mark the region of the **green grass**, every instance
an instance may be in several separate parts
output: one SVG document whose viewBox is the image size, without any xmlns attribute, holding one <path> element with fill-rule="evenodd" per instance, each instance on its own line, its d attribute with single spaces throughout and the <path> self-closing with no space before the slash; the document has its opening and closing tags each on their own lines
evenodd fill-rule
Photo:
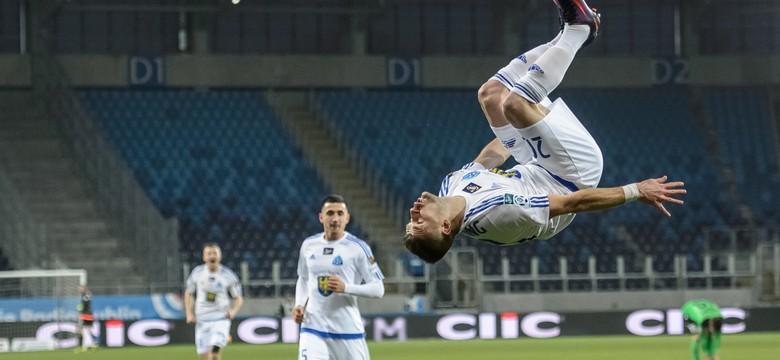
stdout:
<svg viewBox="0 0 780 360">
<path fill-rule="evenodd" d="M 691 359 L 688 352 L 689 336 L 664 336 L 654 337 L 615 336 L 611 337 L 573 337 L 550 339 L 537 339 L 452 341 L 434 340 L 400 342 L 368 342 L 372 358 L 376 360 L 445 360 L 476 359 L 481 360 L 534 359 L 619 360 L 652 360 Z M 59 360 L 63 359 L 84 360 L 100 359 L 117 360 L 152 360 L 197 359 L 193 345 L 178 345 L 152 348 L 131 347 L 115 349 L 102 349 L 92 352 L 74 354 L 72 350 L 64 350 L 47 352 L 13 353 L 2 354 L 2 360 Z M 780 341 L 780 333 L 753 333 L 755 334 L 724 335 L 721 354 L 721 360 L 777 360 Z M 235 344 L 224 349 L 223 360 L 253 360 L 296 359 L 297 344 L 248 345 L 244 344 Z"/>
</svg>

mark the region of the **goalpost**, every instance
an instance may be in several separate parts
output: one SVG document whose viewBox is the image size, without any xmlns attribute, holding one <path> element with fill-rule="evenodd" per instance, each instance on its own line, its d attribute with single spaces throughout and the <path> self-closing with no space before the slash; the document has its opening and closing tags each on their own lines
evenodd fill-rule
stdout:
<svg viewBox="0 0 780 360">
<path fill-rule="evenodd" d="M 80 303 L 79 285 L 87 285 L 87 271 L 82 269 L 63 269 L 61 270 L 38 270 L 0 271 L 0 352 L 15 351 L 46 350 L 76 346 L 78 342 L 74 335 L 79 314 L 77 307 Z"/>
</svg>

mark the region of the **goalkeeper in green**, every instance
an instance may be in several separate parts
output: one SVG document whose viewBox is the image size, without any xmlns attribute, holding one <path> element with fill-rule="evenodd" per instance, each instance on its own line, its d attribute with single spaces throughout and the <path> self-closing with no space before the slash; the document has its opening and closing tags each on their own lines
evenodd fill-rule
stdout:
<svg viewBox="0 0 780 360">
<path fill-rule="evenodd" d="M 706 354 L 708 360 L 719 360 L 718 353 L 720 348 L 721 332 L 721 328 L 723 324 L 723 317 L 718 306 L 713 302 L 706 300 L 691 300 L 684 304 L 683 309 L 683 316 L 692 335 L 690 349 L 693 360 L 700 360 L 700 350 Z"/>
</svg>

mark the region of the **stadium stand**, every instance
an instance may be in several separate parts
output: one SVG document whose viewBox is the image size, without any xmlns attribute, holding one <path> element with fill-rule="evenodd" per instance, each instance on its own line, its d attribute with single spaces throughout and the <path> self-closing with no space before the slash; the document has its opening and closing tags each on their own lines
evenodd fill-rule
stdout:
<svg viewBox="0 0 780 360">
<path fill-rule="evenodd" d="M 601 145 L 606 165 L 601 186 L 618 186 L 628 181 L 667 174 L 672 178 L 685 180 L 690 190 L 685 199 L 690 211 L 672 209 L 673 217 L 668 219 L 658 215 L 654 209 L 633 204 L 621 209 L 579 216 L 571 228 L 549 242 L 537 242 L 516 247 L 498 248 L 465 239 L 458 240 L 462 246 L 473 246 L 479 249 L 485 274 L 500 274 L 502 257 L 509 257 L 510 273 L 529 273 L 530 253 L 540 257 L 539 274 L 554 274 L 560 271 L 558 257 L 566 257 L 569 272 L 586 273 L 590 254 L 596 256 L 598 272 L 617 272 L 615 256 L 623 255 L 626 271 L 642 272 L 645 256 L 652 256 L 654 271 L 674 271 L 675 253 L 686 257 L 689 270 L 694 271 L 703 269 L 702 255 L 709 245 L 704 233 L 706 229 L 742 224 L 743 219 L 723 191 L 726 186 L 713 157 L 708 154 L 706 129 L 694 121 L 692 96 L 683 88 L 666 89 L 602 90 L 564 90 L 555 95 L 563 97 Z M 318 106 L 334 132 L 342 132 L 350 143 L 366 156 L 389 186 L 411 202 L 423 188 L 435 192 L 443 175 L 469 161 L 490 137 L 472 91 L 371 91 L 367 92 L 323 91 L 317 97 Z M 757 118 L 766 120 L 767 106 L 765 102 L 752 105 Z M 716 101 L 720 105 L 739 109 L 743 102 L 736 98 L 731 101 Z M 769 161 L 758 168 L 775 173 L 772 157 L 766 156 Z M 629 287 L 641 288 L 649 286 L 646 282 L 632 282 Z M 771 140 L 754 145 L 761 149 L 770 148 Z M 714 263 L 713 270 L 725 270 L 725 264 Z M 432 154 L 430 149 L 437 149 L 440 155 Z M 748 93 L 745 98 L 756 98 Z"/>
<path fill-rule="evenodd" d="M 181 247 L 188 263 L 194 266 L 201 262 L 201 245 L 207 242 L 217 242 L 222 246 L 225 265 L 238 271 L 243 260 L 248 263 L 251 278 L 270 278 L 272 262 L 264 259 L 277 259 L 282 263 L 282 278 L 294 278 L 299 246 L 305 237 L 322 229 L 316 215 L 321 198 L 329 191 L 292 146 L 260 91 L 167 91 L 159 90 L 137 91 L 92 89 L 80 91 L 80 96 L 106 135 L 133 170 L 148 195 L 165 216 L 179 218 Z M 358 235 L 361 230 L 349 228 Z"/>
</svg>

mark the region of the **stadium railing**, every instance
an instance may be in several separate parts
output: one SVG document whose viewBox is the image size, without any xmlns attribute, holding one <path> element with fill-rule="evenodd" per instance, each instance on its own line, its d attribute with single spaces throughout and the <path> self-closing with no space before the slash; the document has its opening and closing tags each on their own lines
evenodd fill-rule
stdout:
<svg viewBox="0 0 780 360">
<path fill-rule="evenodd" d="M 688 256 L 680 254 L 674 255 L 673 271 L 657 271 L 654 267 L 654 258 L 650 256 L 645 257 L 643 271 L 627 271 L 623 255 L 615 258 L 617 272 L 606 273 L 597 271 L 596 256 L 591 256 L 588 260 L 588 268 L 586 273 L 572 273 L 567 268 L 567 257 L 558 257 L 560 264 L 559 273 L 541 274 L 539 270 L 539 256 L 532 257 L 530 271 L 522 274 L 510 273 L 509 260 L 506 256 L 502 258 L 501 274 L 486 275 L 482 269 L 481 258 L 477 263 L 477 282 L 482 292 L 499 293 L 527 292 L 532 293 L 547 292 L 600 291 L 682 290 L 692 288 L 705 290 L 762 286 L 759 282 L 760 276 L 770 276 L 770 282 L 777 283 L 780 279 L 780 241 L 763 243 L 764 250 L 746 255 L 747 261 L 740 261 L 742 255 L 736 252 L 729 252 L 720 255 L 702 254 L 703 268 L 698 271 L 689 271 Z M 395 289 L 399 293 L 408 293 L 424 287 L 429 294 L 432 285 L 436 280 L 459 281 L 458 272 L 450 272 L 444 275 L 437 275 L 432 265 L 426 265 L 423 271 L 417 276 L 413 276 L 404 271 L 403 259 L 397 259 L 395 263 L 396 271 L 384 280 L 386 287 Z M 249 279 L 248 265 L 243 261 L 240 266 L 240 276 L 245 287 L 262 287 L 270 290 L 260 296 L 277 297 L 283 296 L 284 288 L 295 287 L 296 278 L 281 278 L 281 263 L 274 260 L 270 277 L 265 279 Z M 725 268 L 714 265 L 718 256 L 725 256 Z M 545 282 L 558 282 L 560 286 L 543 286 Z M 591 286 L 573 285 L 577 282 L 588 282 Z M 512 285 L 521 283 L 529 285 L 517 287 Z M 613 284 L 606 286 L 601 283 Z"/>
</svg>

